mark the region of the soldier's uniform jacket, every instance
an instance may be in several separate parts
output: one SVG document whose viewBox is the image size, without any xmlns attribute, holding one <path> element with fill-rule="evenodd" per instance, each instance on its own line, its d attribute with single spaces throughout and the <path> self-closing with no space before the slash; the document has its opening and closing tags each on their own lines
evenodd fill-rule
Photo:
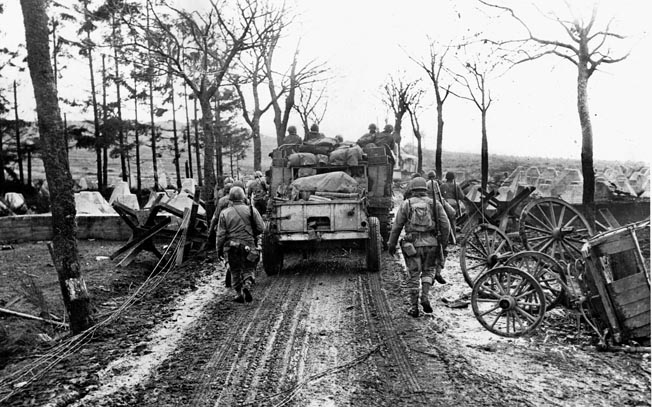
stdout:
<svg viewBox="0 0 652 407">
<path fill-rule="evenodd" d="M 396 214 L 388 244 L 390 248 L 396 246 L 401 231 L 405 226 L 406 239 L 410 241 L 415 247 L 432 246 L 439 244 L 446 248 L 450 231 L 450 224 L 446 213 L 442 205 L 436 201 L 437 224 L 439 225 L 441 241 L 437 241 L 435 228 L 429 231 L 414 230 L 409 222 L 410 212 L 410 206 L 418 202 L 426 202 L 431 214 L 433 213 L 433 200 L 427 196 L 418 196 L 424 193 L 416 192 L 417 196 L 413 196 L 402 203 Z"/>
<path fill-rule="evenodd" d="M 455 199 L 462 200 L 464 196 L 463 192 L 459 186 L 452 182 L 446 182 L 441 185 L 441 191 L 443 199 Z"/>
<path fill-rule="evenodd" d="M 382 131 L 384 132 L 376 133 L 374 136 L 374 144 L 379 145 L 387 145 L 393 151 L 395 146 L 395 142 L 394 135 L 391 133 L 386 132 Z"/>
<path fill-rule="evenodd" d="M 228 207 L 230 203 L 229 197 L 230 196 L 226 195 L 220 198 L 217 202 L 215 211 L 211 223 L 216 222 L 219 220 L 220 213 L 226 208 Z"/>
<path fill-rule="evenodd" d="M 265 182 L 262 179 L 258 178 L 251 182 L 247 189 L 247 195 L 250 196 L 253 192 L 254 196 L 254 200 L 256 201 L 264 198 L 267 192 L 268 188 Z"/>
<path fill-rule="evenodd" d="M 283 139 L 282 144 L 302 144 L 303 141 L 302 141 L 301 137 L 296 134 L 289 134 Z"/>
<path fill-rule="evenodd" d="M 232 206 L 228 207 L 221 212 L 219 216 L 216 244 L 218 251 L 222 250 L 226 242 L 231 241 L 243 244 L 250 247 L 255 247 L 257 242 L 255 241 L 251 221 L 255 222 L 257 231 L 260 235 L 264 229 L 264 224 L 261 216 L 257 210 L 241 202 L 233 202 Z M 253 220 L 251 215 L 253 210 Z"/>
</svg>

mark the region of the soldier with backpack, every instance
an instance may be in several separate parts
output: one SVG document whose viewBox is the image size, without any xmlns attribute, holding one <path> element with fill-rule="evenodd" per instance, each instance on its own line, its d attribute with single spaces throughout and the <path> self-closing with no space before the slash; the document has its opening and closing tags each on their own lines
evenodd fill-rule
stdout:
<svg viewBox="0 0 652 407">
<path fill-rule="evenodd" d="M 405 227 L 405 235 L 401 242 L 401 247 L 409 274 L 408 287 L 410 294 L 410 304 L 409 315 L 419 317 L 419 302 L 425 313 L 432 313 L 432 307 L 429 300 L 429 292 L 434 280 L 442 284 L 447 283 L 440 274 L 444 261 L 444 255 L 450 231 L 450 225 L 443 207 L 438 201 L 428 194 L 426 180 L 421 177 L 415 177 L 410 183 L 411 197 L 403 201 L 397 212 L 388 243 L 389 253 L 393 256 L 396 252 L 396 247 L 400 233 Z"/>
<path fill-rule="evenodd" d="M 229 194 L 231 205 L 222 211 L 219 216 L 216 243 L 218 258 L 222 259 L 226 253 L 231 274 L 231 284 L 237 295 L 233 300 L 237 302 L 251 302 L 253 298 L 251 292 L 254 279 L 254 273 L 260 257 L 261 249 L 261 237 L 264 226 L 262 218 L 258 211 L 251 205 L 245 204 L 245 194 L 242 188 L 234 186 L 230 190 Z"/>
</svg>

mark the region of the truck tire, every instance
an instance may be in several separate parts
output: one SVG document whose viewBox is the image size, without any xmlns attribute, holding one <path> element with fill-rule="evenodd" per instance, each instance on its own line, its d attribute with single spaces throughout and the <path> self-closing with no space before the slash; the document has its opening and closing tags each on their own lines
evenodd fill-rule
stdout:
<svg viewBox="0 0 652 407">
<path fill-rule="evenodd" d="M 391 224 L 392 216 L 389 210 L 382 208 L 375 208 L 374 210 L 370 210 L 370 216 L 378 218 L 380 225 L 380 232 L 382 239 L 382 246 L 383 250 L 387 250 L 387 242 L 388 242 L 391 230 Z"/>
<path fill-rule="evenodd" d="M 379 272 L 381 261 L 380 262 L 382 240 L 380 232 L 380 223 L 377 217 L 368 217 L 369 225 L 369 239 L 367 239 L 366 247 L 366 267 L 369 272 Z"/>
<path fill-rule="evenodd" d="M 282 270 L 283 264 L 283 253 L 281 247 L 276 242 L 272 234 L 266 229 L 263 234 L 263 251 L 262 255 L 263 267 L 267 275 L 270 276 L 279 274 Z"/>
</svg>

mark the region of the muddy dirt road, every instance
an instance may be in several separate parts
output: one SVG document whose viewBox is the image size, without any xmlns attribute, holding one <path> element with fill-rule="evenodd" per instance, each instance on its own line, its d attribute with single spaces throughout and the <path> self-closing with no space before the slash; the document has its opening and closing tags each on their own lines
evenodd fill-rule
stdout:
<svg viewBox="0 0 652 407">
<path fill-rule="evenodd" d="M 200 406 L 269 405 L 317 406 L 422 405 L 434 406 L 625 405 L 650 405 L 650 356 L 596 353 L 594 349 L 567 342 L 552 343 L 546 336 L 515 340 L 499 338 L 483 330 L 475 320 L 469 308 L 447 309 L 440 300 L 458 298 L 468 290 L 454 261 L 443 274 L 451 283 L 435 289 L 436 310 L 432 315 L 410 318 L 406 313 L 407 306 L 402 269 L 399 261 L 384 254 L 382 271 L 376 274 L 364 272 L 361 263 L 342 253 L 326 253 L 307 260 L 295 259 L 282 275 L 269 278 L 260 272 L 251 305 L 231 302 L 232 293 L 221 286 L 222 271 L 217 271 L 203 287 L 211 287 L 201 297 L 204 302 L 173 316 L 165 329 L 177 337 L 150 335 L 148 342 L 138 344 L 142 351 L 99 375 L 98 382 L 72 405 Z M 158 354 L 161 342 L 169 344 L 168 353 Z M 315 258 L 330 258 L 326 263 Z"/>
</svg>

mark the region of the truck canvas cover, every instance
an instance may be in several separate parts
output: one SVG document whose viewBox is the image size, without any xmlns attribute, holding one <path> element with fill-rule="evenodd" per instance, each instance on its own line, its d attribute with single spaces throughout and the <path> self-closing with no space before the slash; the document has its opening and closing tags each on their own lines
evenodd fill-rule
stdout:
<svg viewBox="0 0 652 407">
<path fill-rule="evenodd" d="M 299 191 L 320 192 L 329 192 L 352 193 L 357 192 L 358 188 L 358 182 L 346 173 L 341 171 L 336 171 L 327 173 L 299 178 L 292 182 L 291 187 Z"/>
</svg>

